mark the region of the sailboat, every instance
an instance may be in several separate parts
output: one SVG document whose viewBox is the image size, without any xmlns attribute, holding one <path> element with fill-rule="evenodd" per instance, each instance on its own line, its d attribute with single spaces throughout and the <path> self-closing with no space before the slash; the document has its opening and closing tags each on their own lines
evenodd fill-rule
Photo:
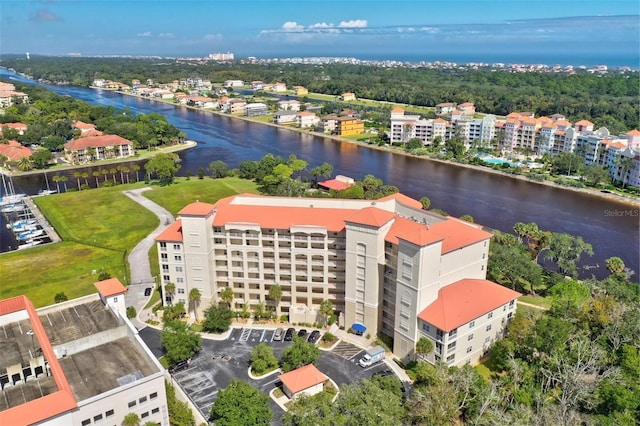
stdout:
<svg viewBox="0 0 640 426">
<path fill-rule="evenodd" d="M 24 197 L 26 197 L 26 194 L 16 194 L 14 188 L 13 183 L 10 176 L 7 177 L 3 171 L 0 171 L 0 175 L 2 176 L 3 192 L 4 195 L 0 198 L 0 206 L 14 205 L 21 202 Z"/>
<path fill-rule="evenodd" d="M 47 189 L 40 190 L 38 193 L 39 196 L 49 195 L 57 193 L 57 191 L 51 189 L 49 184 L 48 177 L 46 171 L 44 173 Z"/>
</svg>

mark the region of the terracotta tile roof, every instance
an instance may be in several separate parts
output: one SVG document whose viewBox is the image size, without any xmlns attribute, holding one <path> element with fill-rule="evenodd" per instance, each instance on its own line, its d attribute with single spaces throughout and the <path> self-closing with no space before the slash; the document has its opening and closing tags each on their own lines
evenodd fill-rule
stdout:
<svg viewBox="0 0 640 426">
<path fill-rule="evenodd" d="M 469 107 L 473 107 L 474 105 L 474 104 L 470 102 L 467 102 L 463 103 L 457 106 L 460 107 L 464 108 Z"/>
<path fill-rule="evenodd" d="M 212 212 L 215 207 L 216 206 L 212 204 L 197 201 L 188 205 L 179 211 L 179 215 L 186 216 L 207 216 Z"/>
<path fill-rule="evenodd" d="M 280 379 L 287 388 L 294 394 L 324 382 L 329 378 L 322 373 L 312 364 L 307 365 L 279 376 Z"/>
<path fill-rule="evenodd" d="M 436 107 L 452 107 L 456 104 L 452 103 L 439 103 L 441 104 L 437 104 Z"/>
<path fill-rule="evenodd" d="M 304 111 L 300 112 L 299 112 L 295 115 L 300 116 L 315 116 L 316 114 L 312 112 Z"/>
<path fill-rule="evenodd" d="M 18 161 L 25 157 L 29 157 L 32 155 L 33 151 L 30 149 L 21 145 L 19 142 L 12 140 L 8 144 L 4 144 L 0 143 L 0 155 L 7 157 L 11 161 Z"/>
<path fill-rule="evenodd" d="M 178 219 L 162 231 L 159 235 L 155 237 L 155 241 L 178 242 L 183 242 L 182 228 L 182 224 L 180 219 Z"/>
<path fill-rule="evenodd" d="M 404 109 L 400 107 L 394 107 L 391 111 L 391 112 L 396 113 L 404 112 Z"/>
<path fill-rule="evenodd" d="M 471 321 L 521 296 L 521 294 L 512 290 L 487 280 L 477 279 L 463 279 L 442 288 L 438 291 L 438 298 L 417 316 L 424 321 L 446 332 L 450 331 Z"/>
<path fill-rule="evenodd" d="M 354 184 L 350 184 L 346 182 L 340 181 L 335 179 L 331 179 L 331 180 L 324 181 L 322 182 L 318 182 L 318 185 L 326 188 L 331 189 L 338 191 L 346 189 L 352 186 Z"/>
<path fill-rule="evenodd" d="M 626 135 L 631 136 L 640 136 L 640 130 L 636 129 L 634 129 L 626 133 Z"/>
<path fill-rule="evenodd" d="M 595 125 L 591 122 L 587 120 L 581 120 L 575 123 L 575 124 L 579 126 L 591 126 Z"/>
<path fill-rule="evenodd" d="M 105 280 L 96 282 L 95 281 L 94 285 L 100 294 L 104 297 L 109 297 L 125 293 L 127 289 L 120 281 L 118 278 L 113 278 Z"/>
<path fill-rule="evenodd" d="M 104 133 L 93 128 L 90 129 L 81 133 L 79 137 L 81 138 L 88 137 L 102 136 L 105 134 Z"/>
<path fill-rule="evenodd" d="M 105 135 L 101 136 L 96 136 L 81 138 L 65 143 L 64 148 L 68 150 L 80 150 L 88 148 L 92 148 L 125 145 L 132 145 L 132 142 L 117 135 Z"/>
<path fill-rule="evenodd" d="M 15 122 L 13 123 L 6 123 L 0 124 L 0 128 L 5 127 L 6 127 L 17 130 L 27 130 L 28 126 L 26 124 L 19 122 Z"/>
<path fill-rule="evenodd" d="M 94 124 L 85 123 L 81 121 L 76 121 L 73 123 L 73 127 L 81 130 L 85 129 L 87 130 L 96 128 Z"/>
<path fill-rule="evenodd" d="M 77 403 L 74 397 L 69 383 L 59 363 L 56 355 L 44 328 L 31 301 L 24 296 L 18 296 L 13 298 L 0 301 L 0 315 L 5 315 L 26 309 L 32 329 L 44 356 L 49 365 L 49 369 L 57 387 L 57 391 L 31 401 L 0 411 L 0 425 L 35 424 L 77 408 Z"/>
<path fill-rule="evenodd" d="M 412 198 L 402 193 L 398 192 L 381 198 L 376 201 L 382 202 L 387 201 L 391 199 L 395 200 L 401 204 L 406 206 L 415 208 L 422 209 L 422 205 L 419 201 Z"/>
<path fill-rule="evenodd" d="M 396 217 L 395 213 L 373 207 L 366 207 L 356 212 L 355 214 L 347 216 L 344 220 L 347 222 L 351 222 L 366 225 L 377 227 L 380 227 Z"/>
</svg>

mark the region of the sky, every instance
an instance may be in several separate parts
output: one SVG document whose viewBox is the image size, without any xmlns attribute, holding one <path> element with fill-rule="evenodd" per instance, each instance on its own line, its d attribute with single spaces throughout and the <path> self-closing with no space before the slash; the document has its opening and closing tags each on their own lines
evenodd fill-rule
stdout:
<svg viewBox="0 0 640 426">
<path fill-rule="evenodd" d="M 464 1 L 406 0 L 294 1 L 156 0 L 152 1 L 84 0 L 0 0 L 0 53 L 59 55 L 78 53 L 84 55 L 205 56 L 211 53 L 231 51 L 238 57 L 345 56 L 367 59 L 397 59 L 446 60 L 449 56 L 478 61 L 485 57 L 490 61 L 502 57 L 591 57 L 594 62 L 620 61 L 637 68 L 640 60 L 640 2 L 636 0 L 486 0 Z"/>
</svg>

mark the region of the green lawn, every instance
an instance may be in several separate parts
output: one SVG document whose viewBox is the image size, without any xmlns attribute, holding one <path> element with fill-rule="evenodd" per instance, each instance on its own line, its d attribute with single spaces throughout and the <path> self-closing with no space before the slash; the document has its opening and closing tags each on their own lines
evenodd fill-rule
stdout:
<svg viewBox="0 0 640 426">
<path fill-rule="evenodd" d="M 533 296 L 527 295 L 529 296 L 522 296 L 518 298 L 518 301 L 538 306 L 545 309 L 550 309 L 552 302 L 551 298 L 547 298 L 538 296 Z"/>
<path fill-rule="evenodd" d="M 26 250 L 7 253 L 0 256 L 0 299 L 26 294 L 36 307 L 52 304 L 56 293 L 64 292 L 70 299 L 96 292 L 93 283 L 98 280 L 98 273 L 103 270 L 125 283 L 129 282 L 126 255 L 140 241 L 157 227 L 159 222 L 156 216 L 123 194 L 123 190 L 143 187 L 142 183 L 131 184 L 34 198 L 46 218 L 56 229 L 64 241 L 60 243 L 44 245 Z M 254 183 L 236 178 L 216 179 L 207 178 L 187 180 L 183 178 L 168 187 L 153 186 L 154 190 L 145 192 L 146 196 L 167 208 L 175 214 L 187 204 L 197 199 L 213 203 L 220 198 L 243 192 L 258 193 Z M 149 253 L 153 271 L 157 272 L 157 253 L 153 247 Z"/>
<path fill-rule="evenodd" d="M 177 179 L 173 185 L 165 187 L 154 187 L 154 191 L 150 191 L 143 193 L 146 197 L 166 208 L 176 217 L 178 212 L 187 205 L 196 201 L 213 203 L 222 198 L 245 192 L 258 193 L 256 183 L 238 178 L 232 177 L 221 179 L 213 179 L 209 177 L 202 179 L 191 177 L 189 181 L 184 178 Z"/>
</svg>

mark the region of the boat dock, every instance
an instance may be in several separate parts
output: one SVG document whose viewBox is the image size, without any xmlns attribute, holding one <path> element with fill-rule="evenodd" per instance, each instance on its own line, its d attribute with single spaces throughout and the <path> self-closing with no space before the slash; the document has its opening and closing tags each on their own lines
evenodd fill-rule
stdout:
<svg viewBox="0 0 640 426">
<path fill-rule="evenodd" d="M 9 230 L 14 235 L 18 250 L 24 249 L 47 243 L 61 241 L 61 239 L 53 227 L 51 226 L 30 197 L 23 196 L 15 200 L 10 204 L 6 203 L 1 206 L 0 211 L 4 216 Z"/>
</svg>

